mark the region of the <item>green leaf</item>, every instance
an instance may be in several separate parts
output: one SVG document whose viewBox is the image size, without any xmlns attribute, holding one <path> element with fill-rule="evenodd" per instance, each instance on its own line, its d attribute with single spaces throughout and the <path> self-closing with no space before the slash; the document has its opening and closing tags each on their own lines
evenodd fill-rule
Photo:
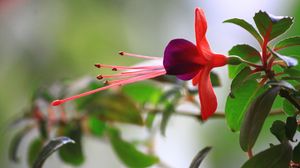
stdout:
<svg viewBox="0 0 300 168">
<path fill-rule="evenodd" d="M 151 129 L 153 125 L 153 123 L 155 119 L 156 115 L 156 112 L 149 112 L 147 115 L 145 123 L 146 123 L 146 127 L 149 129 Z"/>
<path fill-rule="evenodd" d="M 275 121 L 274 121 L 271 128 L 270 129 L 271 133 L 276 136 L 277 139 L 281 142 L 285 142 L 287 140 L 286 133 L 286 125 L 283 121 L 277 120 Z"/>
<path fill-rule="evenodd" d="M 43 145 L 43 140 L 41 138 L 37 138 L 35 139 L 31 142 L 29 146 L 27 155 L 28 157 L 28 163 L 30 167 L 32 167 L 35 161 L 38 157 L 39 154 L 42 149 Z"/>
<path fill-rule="evenodd" d="M 247 78 L 251 73 L 251 69 L 249 67 L 245 67 L 244 69 L 239 72 L 233 80 L 231 84 L 231 91 L 230 95 L 234 97 L 234 94 L 237 89 L 241 86 L 242 86 L 244 82 L 245 82 Z"/>
<path fill-rule="evenodd" d="M 298 124 L 297 123 L 296 117 L 288 117 L 286 121 L 286 134 L 287 138 L 291 141 L 295 141 L 293 139 L 297 129 Z"/>
<path fill-rule="evenodd" d="M 205 158 L 212 148 L 210 147 L 205 147 L 205 148 L 198 152 L 196 156 L 194 158 L 192 162 L 193 163 L 191 163 L 189 168 L 199 168 L 199 167 L 203 160 Z"/>
<path fill-rule="evenodd" d="M 9 159 L 15 162 L 19 162 L 18 151 L 19 147 L 21 143 L 21 142 L 26 134 L 30 132 L 29 131 L 34 127 L 28 126 L 26 127 L 23 128 L 23 129 L 16 133 L 16 134 L 11 141 L 9 147 Z"/>
<path fill-rule="evenodd" d="M 33 168 L 42 168 L 43 165 L 47 158 L 53 153 L 64 145 L 70 143 L 76 143 L 73 140 L 67 137 L 57 137 L 59 138 L 52 139 L 42 150 L 39 154 L 33 165 Z"/>
<path fill-rule="evenodd" d="M 298 60 L 294 58 L 287 56 L 282 55 L 276 52 L 271 49 L 268 50 L 272 53 L 272 55 L 281 60 L 285 62 L 286 66 L 289 67 L 297 66 L 298 64 Z"/>
<path fill-rule="evenodd" d="M 58 134 L 60 136 L 64 136 L 68 137 L 76 142 L 75 144 L 67 144 L 62 148 L 58 151 L 60 157 L 64 162 L 74 166 L 78 166 L 82 164 L 84 161 L 84 155 L 82 149 L 82 131 L 79 123 L 78 123 L 72 122 L 74 123 L 68 123 L 68 125 L 61 126 L 58 131 L 59 131 Z"/>
<path fill-rule="evenodd" d="M 148 167 L 159 162 L 159 159 L 156 157 L 152 155 L 148 155 L 141 152 L 137 150 L 135 146 L 132 144 L 123 140 L 121 137 L 120 132 L 114 128 L 111 128 L 108 133 L 111 144 L 115 152 L 121 161 L 129 167 L 140 168 Z"/>
<path fill-rule="evenodd" d="M 284 89 L 292 91 L 296 91 L 295 87 L 291 84 L 290 83 L 283 80 L 279 81 L 269 81 L 267 84 L 271 86 L 279 86 Z"/>
<path fill-rule="evenodd" d="M 264 37 L 268 36 L 268 40 L 270 41 L 275 38 L 287 31 L 293 23 L 293 19 L 292 17 L 274 16 L 270 14 L 266 13 L 268 12 L 259 11 L 259 12 L 255 14 L 254 19 L 256 25 L 261 35 Z"/>
<path fill-rule="evenodd" d="M 231 130 L 235 132 L 240 130 L 242 120 L 243 120 L 245 112 L 246 112 L 252 101 L 266 89 L 265 87 L 260 87 L 256 80 L 249 80 L 241 85 L 240 87 L 236 89 L 234 96 L 235 97 L 228 96 L 227 99 L 225 109 L 225 115 L 227 123 Z"/>
<path fill-rule="evenodd" d="M 135 103 L 127 96 L 121 93 L 112 92 L 107 90 L 93 95 L 82 98 L 81 102 L 78 102 L 78 108 L 85 111 L 90 114 L 96 116 L 102 120 L 105 121 L 110 121 L 127 123 L 139 125 L 143 125 L 143 120 L 140 112 Z"/>
<path fill-rule="evenodd" d="M 211 82 L 213 87 L 216 87 L 221 86 L 221 82 L 219 77 L 216 73 L 212 72 L 211 71 L 210 76 Z"/>
<path fill-rule="evenodd" d="M 234 19 L 229 19 L 224 21 L 224 23 L 232 23 L 237 25 L 245 29 L 246 30 L 255 37 L 260 44 L 262 44 L 263 41 L 260 35 L 259 34 L 252 25 L 245 21 L 245 20 L 237 18 L 232 18 Z"/>
<path fill-rule="evenodd" d="M 284 73 L 288 75 L 288 77 L 289 75 L 288 80 L 295 80 L 300 82 L 300 78 L 299 73 L 300 75 L 300 70 L 295 69 L 291 68 L 288 68 L 284 70 Z M 282 77 L 285 79 L 287 79 L 287 77 Z"/>
<path fill-rule="evenodd" d="M 149 81 L 145 81 L 143 82 L 134 83 L 132 84 L 123 86 L 122 89 L 123 92 L 135 101 L 139 103 L 145 103 L 150 102 L 154 104 L 158 102 L 159 99 L 162 94 L 162 89 L 156 86 L 158 85 L 153 82 Z"/>
<path fill-rule="evenodd" d="M 241 44 L 233 47 L 231 49 L 228 53 L 229 53 L 229 55 L 239 56 L 241 58 L 247 61 L 254 63 L 258 62 L 260 59 L 260 53 L 254 48 L 249 45 L 245 44 Z M 229 76 L 230 78 L 234 78 L 240 71 L 246 67 L 246 65 L 245 64 L 241 64 L 236 66 L 231 65 L 227 66 L 229 67 Z"/>
<path fill-rule="evenodd" d="M 294 147 L 293 152 L 293 156 L 292 161 L 296 163 L 299 163 L 300 161 L 300 143 L 299 143 Z"/>
<path fill-rule="evenodd" d="M 265 120 L 269 113 L 272 107 L 274 101 L 276 97 L 280 90 L 280 86 L 276 86 L 271 88 L 255 99 L 250 106 L 247 111 L 243 122 L 241 127 L 240 138 L 240 143 L 241 147 L 244 151 L 248 151 L 251 150 L 254 145 L 261 130 Z"/>
<path fill-rule="evenodd" d="M 266 150 L 259 153 L 247 161 L 246 161 L 242 167 L 243 168 L 289 168 L 289 164 L 292 157 L 292 148 L 289 143 L 284 143 L 282 144 L 276 145 Z"/>
<path fill-rule="evenodd" d="M 300 38 L 299 36 L 297 37 L 293 37 L 285 39 L 277 43 L 274 47 L 274 49 L 275 51 L 283 49 L 289 47 L 293 46 L 297 46 L 300 45 Z"/>
<path fill-rule="evenodd" d="M 282 104 L 283 110 L 288 116 L 292 116 L 295 115 L 296 111 L 296 109 L 288 100 L 284 99 L 283 102 L 283 106 Z"/>
<path fill-rule="evenodd" d="M 90 116 L 88 120 L 88 124 L 91 134 L 92 134 L 96 136 L 101 136 L 99 137 L 103 136 L 104 132 L 106 128 L 106 123 L 105 123 L 99 119 L 93 116 Z"/>
</svg>

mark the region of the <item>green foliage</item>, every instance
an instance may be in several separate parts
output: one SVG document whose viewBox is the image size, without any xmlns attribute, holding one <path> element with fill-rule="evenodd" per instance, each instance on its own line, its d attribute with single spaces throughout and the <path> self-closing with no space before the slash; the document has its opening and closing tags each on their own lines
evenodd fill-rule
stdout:
<svg viewBox="0 0 300 168">
<path fill-rule="evenodd" d="M 27 160 L 30 167 L 32 167 L 35 161 L 38 157 L 40 152 L 41 152 L 43 145 L 43 140 L 41 138 L 37 138 L 33 140 L 30 144 L 28 150 L 27 156 L 28 156 Z"/>
<path fill-rule="evenodd" d="M 90 131 L 93 135 L 101 137 L 101 135 L 102 137 L 105 131 L 107 126 L 106 123 L 105 123 L 101 120 L 96 117 L 92 116 L 88 118 L 88 124 Z"/>
<path fill-rule="evenodd" d="M 299 46 L 300 44 L 300 38 L 298 35 L 297 37 L 293 37 L 285 39 L 279 42 L 274 46 L 274 50 L 279 50 L 289 47 L 295 46 Z"/>
<path fill-rule="evenodd" d="M 298 124 L 297 123 L 296 117 L 288 117 L 286 121 L 286 135 L 287 137 L 290 141 L 294 141 L 293 138 L 296 132 Z"/>
<path fill-rule="evenodd" d="M 259 153 L 250 159 L 246 162 L 244 164 L 242 167 L 243 168 L 289 168 L 289 164 L 292 157 L 292 148 L 289 143 L 283 143 L 278 145 L 272 146 L 268 149 L 264 151 Z"/>
<path fill-rule="evenodd" d="M 271 128 L 270 129 L 271 133 L 276 136 L 276 137 L 280 142 L 284 142 L 287 141 L 286 132 L 286 124 L 282 121 L 277 120 L 275 121 L 274 121 Z"/>
<path fill-rule="evenodd" d="M 212 72 L 211 71 L 210 76 L 211 82 L 213 87 L 216 87 L 221 86 L 221 82 L 219 77 L 216 73 Z"/>
<path fill-rule="evenodd" d="M 121 137 L 120 133 L 117 129 L 113 128 L 110 128 L 108 132 L 109 138 L 112 146 L 115 152 L 119 158 L 124 163 L 129 167 L 134 167 L 139 168 L 148 167 L 159 162 L 159 159 L 156 157 L 152 155 L 148 155 L 141 152 L 137 150 L 135 146 L 132 144 L 123 140 Z"/>
<path fill-rule="evenodd" d="M 288 116 L 292 116 L 295 115 L 296 109 L 288 100 L 284 99 L 283 101 L 282 108 L 283 106 L 283 110 Z"/>
<path fill-rule="evenodd" d="M 256 25 L 260 33 L 263 37 L 267 37 L 268 41 L 270 41 L 275 38 L 287 31 L 293 23 L 293 18 L 289 17 L 285 17 L 275 16 L 268 14 L 267 12 L 259 11 L 259 12 L 255 14 L 254 19 Z"/>
<path fill-rule="evenodd" d="M 189 168 L 199 168 L 201 163 L 202 163 L 203 159 L 205 158 L 212 148 L 210 147 L 207 147 L 203 148 L 201 151 L 200 150 L 194 158 L 192 162 L 193 163 L 191 163 Z"/>
<path fill-rule="evenodd" d="M 292 161 L 298 163 L 300 162 L 300 143 L 298 143 L 293 150 L 293 156 Z"/>
<path fill-rule="evenodd" d="M 255 99 L 251 104 L 246 113 L 243 123 L 241 127 L 240 138 L 240 142 L 241 148 L 245 151 L 251 150 L 256 141 L 259 134 L 261 130 L 265 120 L 269 113 L 272 107 L 274 101 L 276 97 L 280 90 L 280 86 L 276 86 L 271 88 Z"/>
</svg>

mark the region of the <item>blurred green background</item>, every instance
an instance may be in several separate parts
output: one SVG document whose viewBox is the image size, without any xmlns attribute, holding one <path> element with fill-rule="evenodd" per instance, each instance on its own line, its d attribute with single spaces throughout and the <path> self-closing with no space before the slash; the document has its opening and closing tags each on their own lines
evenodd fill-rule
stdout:
<svg viewBox="0 0 300 168">
<path fill-rule="evenodd" d="M 0 123 L 2 128 L 17 115 L 29 107 L 30 98 L 36 88 L 49 85 L 55 81 L 64 80 L 71 80 L 85 76 L 97 76 L 98 70 L 94 68 L 93 63 L 119 64 L 126 65 L 137 63 L 136 59 L 121 58 L 116 54 L 121 50 L 148 55 L 162 56 L 166 44 L 170 40 L 177 37 L 189 39 L 194 42 L 194 8 L 198 6 L 205 9 L 209 23 L 208 37 L 214 49 L 225 54 L 236 43 L 254 43 L 253 39 L 244 31 L 232 25 L 226 25 L 221 22 L 227 18 L 240 17 L 250 21 L 254 13 L 260 9 L 264 9 L 276 15 L 288 15 L 296 17 L 295 24 L 288 35 L 300 35 L 300 2 L 293 0 L 249 0 L 241 2 L 214 0 L 205 2 L 192 0 L 112 0 L 108 1 L 102 0 L 45 0 L 41 1 L 35 0 L 13 0 L 9 3 L 4 3 L 11 0 L 4 0 L 0 3 L 0 115 Z M 158 138 L 158 152 L 165 162 L 171 162 L 172 167 L 186 167 L 195 153 L 201 148 L 208 145 L 214 146 L 213 152 L 209 156 L 204 167 L 239 167 L 246 157 L 239 147 L 238 140 L 238 134 L 231 133 L 224 120 L 215 120 L 202 124 L 190 119 L 174 117 L 170 126 L 170 130 L 166 138 Z M 216 90 L 218 95 L 221 111 L 224 106 L 229 87 L 227 78 L 222 75 L 223 87 Z M 4 136 L 1 140 L 1 163 L 7 163 L 7 153 L 6 144 L 9 136 Z M 89 164 L 91 168 L 97 167 L 97 156 L 90 154 Z M 265 149 L 268 144 L 260 140 L 257 149 Z M 259 138 L 274 141 L 266 129 L 267 134 Z M 226 72 L 226 67 L 217 71 L 221 73 Z M 300 50 L 290 51 L 295 54 Z M 100 156 L 105 158 L 105 153 Z"/>
</svg>

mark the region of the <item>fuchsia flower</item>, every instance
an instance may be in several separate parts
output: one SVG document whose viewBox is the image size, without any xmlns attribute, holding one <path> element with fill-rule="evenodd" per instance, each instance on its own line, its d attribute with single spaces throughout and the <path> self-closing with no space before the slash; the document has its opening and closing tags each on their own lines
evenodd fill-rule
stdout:
<svg viewBox="0 0 300 168">
<path fill-rule="evenodd" d="M 167 74 L 168 75 L 173 75 L 182 80 L 188 80 L 193 79 L 193 85 L 198 85 L 201 108 L 202 119 L 205 120 L 215 112 L 217 107 L 217 100 L 210 79 L 210 71 L 215 67 L 225 66 L 228 62 L 228 57 L 220 54 L 216 54 L 212 52 L 206 38 L 207 24 L 203 9 L 196 8 L 195 13 L 195 19 L 196 45 L 184 39 L 175 39 L 169 42 L 164 51 L 163 65 L 147 66 L 116 66 L 100 64 L 94 65 L 99 68 L 110 68 L 114 71 L 125 70 L 125 72 L 120 72 L 119 74 L 109 75 L 99 75 L 97 79 L 116 79 L 105 82 L 109 85 L 93 90 L 61 100 L 56 100 L 52 102 L 53 107 L 68 101 L 95 93 L 115 86 L 123 85 L 139 81 L 156 77 Z M 120 55 L 129 56 L 147 59 L 160 59 L 160 58 L 120 52 Z"/>
</svg>

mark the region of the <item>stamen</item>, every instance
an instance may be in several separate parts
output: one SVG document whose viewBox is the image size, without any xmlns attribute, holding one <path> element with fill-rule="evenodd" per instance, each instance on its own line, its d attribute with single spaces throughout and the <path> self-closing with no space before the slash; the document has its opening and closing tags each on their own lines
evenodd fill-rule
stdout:
<svg viewBox="0 0 300 168">
<path fill-rule="evenodd" d="M 130 78 L 126 80 L 114 83 L 110 85 L 99 88 L 86 92 L 73 96 L 64 99 L 58 100 L 56 100 L 51 103 L 52 106 L 57 106 L 68 101 L 72 100 L 85 96 L 93 94 L 100 91 L 108 89 L 115 86 L 128 84 L 147 79 L 152 78 L 166 74 L 166 71 L 164 70 L 160 70 L 162 71 L 156 71 L 146 75 L 137 76 L 137 77 Z"/>
<path fill-rule="evenodd" d="M 157 60 L 162 58 L 151 56 L 146 56 L 137 54 L 129 53 L 122 51 L 121 52 L 120 50 L 119 55 L 124 56 L 134 57 L 139 58 L 148 59 Z"/>
</svg>

